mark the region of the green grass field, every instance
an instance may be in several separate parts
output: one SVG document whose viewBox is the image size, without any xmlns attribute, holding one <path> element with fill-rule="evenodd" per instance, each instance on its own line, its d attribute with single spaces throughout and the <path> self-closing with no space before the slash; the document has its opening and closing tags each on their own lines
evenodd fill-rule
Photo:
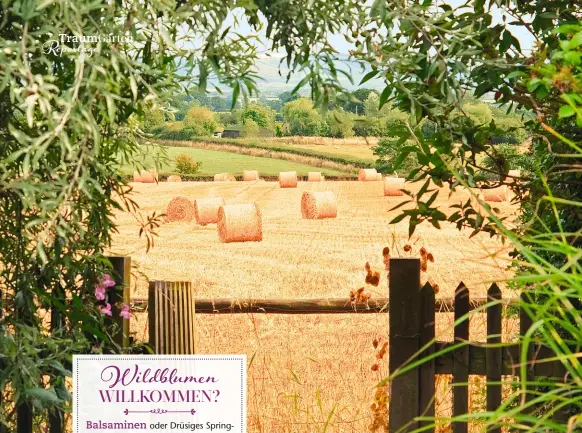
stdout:
<svg viewBox="0 0 582 433">
<path fill-rule="evenodd" d="M 159 171 L 161 175 L 176 173 L 173 161 L 175 157 L 181 154 L 187 154 L 196 161 L 203 163 L 198 175 L 213 175 L 217 173 L 227 172 L 236 175 L 242 175 L 244 170 L 258 170 L 261 176 L 276 176 L 282 171 L 295 171 L 300 175 L 306 175 L 310 171 L 318 171 L 325 175 L 345 175 L 346 173 L 334 170 L 306 165 L 284 160 L 250 156 L 226 152 L 180 147 L 163 147 L 167 155 L 159 157 L 161 166 Z M 150 155 L 145 155 L 138 161 L 148 167 L 154 167 L 155 153 L 150 151 Z M 124 163 L 121 168 L 123 173 L 130 174 L 134 171 L 132 164 Z"/>
</svg>

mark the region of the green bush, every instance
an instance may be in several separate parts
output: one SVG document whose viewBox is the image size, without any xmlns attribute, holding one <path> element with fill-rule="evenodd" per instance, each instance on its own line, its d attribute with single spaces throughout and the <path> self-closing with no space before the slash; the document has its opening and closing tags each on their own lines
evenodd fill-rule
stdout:
<svg viewBox="0 0 582 433">
<path fill-rule="evenodd" d="M 503 118 L 495 118 L 495 125 L 497 130 L 495 135 L 492 136 L 492 140 L 496 143 L 502 143 L 521 144 L 527 137 L 527 132 L 522 122 L 516 117 L 507 117 Z"/>
<path fill-rule="evenodd" d="M 175 167 L 177 172 L 184 175 L 192 175 L 197 173 L 200 169 L 203 163 L 199 162 L 196 162 L 190 155 L 184 154 L 179 154 L 175 159 Z"/>
<path fill-rule="evenodd" d="M 380 140 L 377 146 L 372 149 L 377 156 L 378 154 L 377 169 L 383 173 L 391 174 L 395 172 L 396 168 L 394 164 L 403 147 L 412 144 L 408 142 L 402 142 L 402 140 L 397 137 L 385 137 Z M 419 167 L 418 161 L 415 153 L 410 153 L 398 168 L 399 176 L 406 177 L 413 170 Z"/>
<path fill-rule="evenodd" d="M 482 103 L 480 104 L 466 104 L 462 106 L 463 110 L 472 121 L 477 125 L 490 124 L 493 119 L 493 114 L 491 109 L 488 104 Z"/>
<path fill-rule="evenodd" d="M 528 154 L 520 152 L 518 148 L 515 144 L 507 143 L 500 143 L 494 147 L 495 154 L 491 156 L 487 156 L 482 160 L 482 165 L 489 170 L 497 172 L 501 171 L 506 172 L 513 169 L 517 169 L 525 171 L 532 171 L 534 167 L 533 166 L 532 157 Z M 483 171 L 482 173 L 483 177 L 489 180 L 497 180 L 499 175 Z"/>
</svg>

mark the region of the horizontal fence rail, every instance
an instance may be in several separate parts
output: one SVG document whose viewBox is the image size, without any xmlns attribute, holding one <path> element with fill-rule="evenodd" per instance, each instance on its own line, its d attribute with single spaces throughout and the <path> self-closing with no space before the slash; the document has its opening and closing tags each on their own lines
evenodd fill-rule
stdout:
<svg viewBox="0 0 582 433">
<path fill-rule="evenodd" d="M 255 313 L 278 314 L 327 314 L 372 313 L 388 313 L 389 303 L 389 298 L 380 298 L 372 299 L 367 303 L 352 303 L 346 298 L 290 299 L 269 299 L 195 298 L 195 308 L 197 314 L 234 314 Z M 434 308 L 435 312 L 442 313 L 453 313 L 455 304 L 454 298 L 435 299 Z M 475 298 L 469 301 L 469 309 L 474 310 L 484 306 L 490 301 L 485 298 Z M 145 309 L 148 305 L 148 298 L 132 298 L 132 306 L 136 309 Z M 501 301 L 503 305 L 519 306 L 519 301 L 518 297 Z"/>
</svg>

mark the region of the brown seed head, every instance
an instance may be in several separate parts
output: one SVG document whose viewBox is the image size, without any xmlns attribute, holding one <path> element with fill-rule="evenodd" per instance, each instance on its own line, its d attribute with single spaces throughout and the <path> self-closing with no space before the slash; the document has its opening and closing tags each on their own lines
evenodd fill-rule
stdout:
<svg viewBox="0 0 582 433">
<path fill-rule="evenodd" d="M 412 249 L 411 245 L 407 244 L 406 244 L 403 249 L 404 249 L 405 252 L 410 252 Z"/>
</svg>

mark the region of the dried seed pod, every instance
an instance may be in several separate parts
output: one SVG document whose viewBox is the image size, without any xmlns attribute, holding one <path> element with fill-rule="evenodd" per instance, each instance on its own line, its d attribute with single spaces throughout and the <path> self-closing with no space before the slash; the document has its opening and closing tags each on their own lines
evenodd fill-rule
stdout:
<svg viewBox="0 0 582 433">
<path fill-rule="evenodd" d="M 384 257 L 387 256 L 389 256 L 390 251 L 389 247 L 384 247 L 382 253 Z"/>
<path fill-rule="evenodd" d="M 428 266 L 427 261 L 428 260 L 424 259 L 422 260 L 421 261 L 421 265 L 420 267 L 422 272 L 427 272 Z"/>
<path fill-rule="evenodd" d="M 410 252 L 412 249 L 411 245 L 407 244 L 404 247 L 404 251 L 406 252 Z"/>
<path fill-rule="evenodd" d="M 375 350 L 377 348 L 379 343 L 377 339 L 374 339 L 372 343 Z"/>
<path fill-rule="evenodd" d="M 433 262 L 434 262 L 434 255 L 433 257 L 432 253 L 428 253 L 427 257 L 428 261 Z"/>
<path fill-rule="evenodd" d="M 427 254 L 427 250 L 423 247 L 422 247 L 419 252 L 420 252 L 421 257 L 425 257 Z"/>
<path fill-rule="evenodd" d="M 376 363 L 372 365 L 371 370 L 374 371 L 378 371 L 379 369 L 379 365 Z"/>
</svg>

